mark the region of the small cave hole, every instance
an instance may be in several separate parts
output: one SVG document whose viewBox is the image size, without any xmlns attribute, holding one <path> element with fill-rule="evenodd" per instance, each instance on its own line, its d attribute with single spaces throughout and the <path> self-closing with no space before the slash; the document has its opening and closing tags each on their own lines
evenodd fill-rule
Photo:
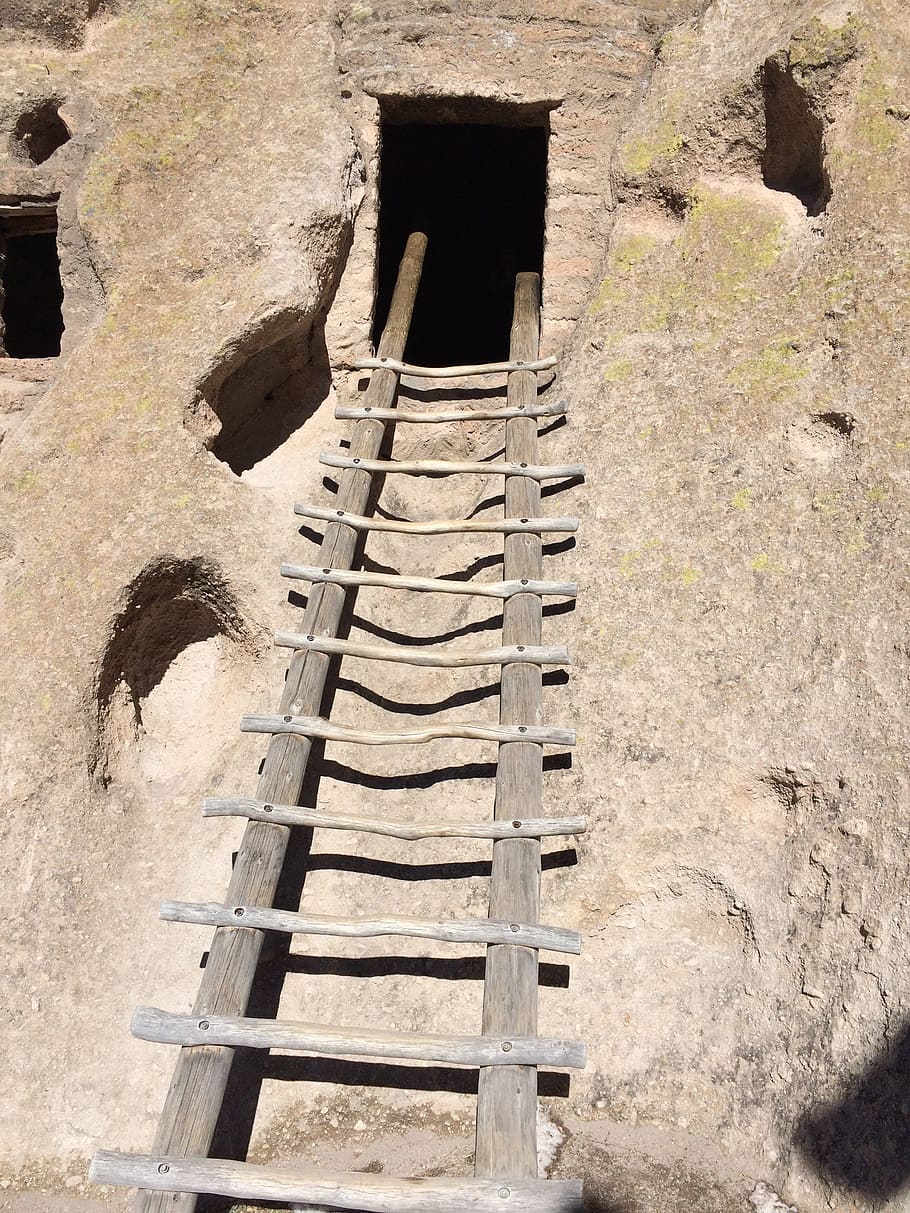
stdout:
<svg viewBox="0 0 910 1213">
<path fill-rule="evenodd" d="M 548 114 L 503 106 L 488 111 L 464 99 L 448 99 L 427 110 L 418 97 L 409 105 L 400 99 L 383 109 L 377 290 L 373 343 L 377 344 L 387 317 L 398 266 L 408 235 L 416 229 L 427 233 L 428 247 L 406 350 L 407 360 L 430 365 L 497 360 L 507 358 L 516 274 L 523 272 L 542 273 L 547 176 Z"/>
<path fill-rule="evenodd" d="M 24 205 L 0 208 L 0 299 L 2 322 L 0 329 L 0 353 L 12 358 L 46 358 L 59 356 L 64 325 L 62 312 L 63 292 L 57 243 L 56 208 Z"/>
<path fill-rule="evenodd" d="M 817 216 L 824 212 L 831 196 L 831 185 L 824 161 L 824 126 L 806 93 L 796 80 L 789 66 L 774 57 L 766 61 L 762 70 L 762 87 L 764 99 L 766 138 L 762 161 L 763 182 L 769 189 L 794 195 L 804 205 L 809 216 Z"/>
<path fill-rule="evenodd" d="M 812 419 L 815 424 L 823 425 L 832 430 L 843 439 L 852 439 L 856 426 L 856 419 L 850 414 L 845 412 L 831 411 L 813 414 Z"/>
<path fill-rule="evenodd" d="M 203 558 L 188 559 L 166 556 L 153 561 L 130 583 L 110 632 L 97 680 L 98 742 L 90 765 L 102 784 L 110 783 L 125 754 L 134 751 L 146 731 L 152 734 L 158 751 L 162 750 L 162 737 L 181 758 L 181 738 L 209 732 L 211 720 L 195 719 L 206 707 L 205 687 L 225 682 L 220 671 L 237 649 L 250 653 L 255 645 L 232 596 L 216 566 Z M 153 754 L 153 769 L 164 766 L 160 752 Z M 214 698 L 219 703 L 227 699 L 223 684 Z"/>
<path fill-rule="evenodd" d="M 70 140 L 71 132 L 59 113 L 59 102 L 54 100 L 44 100 L 20 116 L 13 130 L 13 138 L 15 146 L 21 149 L 32 163 L 38 165 L 44 163 L 62 146 Z"/>
<path fill-rule="evenodd" d="M 220 367 L 205 381 L 185 419 L 187 427 L 200 437 L 213 454 L 239 476 L 276 451 L 314 414 L 331 389 L 331 374 L 322 321 L 315 323 L 297 318 L 277 317 L 270 319 L 227 364 Z"/>
</svg>

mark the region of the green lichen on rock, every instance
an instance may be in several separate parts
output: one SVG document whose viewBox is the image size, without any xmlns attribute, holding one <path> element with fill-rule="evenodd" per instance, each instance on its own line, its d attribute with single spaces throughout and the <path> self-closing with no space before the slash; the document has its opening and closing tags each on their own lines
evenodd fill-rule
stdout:
<svg viewBox="0 0 910 1213">
<path fill-rule="evenodd" d="M 778 403 L 793 396 L 800 382 L 808 373 L 808 367 L 799 354 L 798 346 L 792 337 L 777 337 L 765 346 L 759 353 L 739 363 L 727 374 L 726 379 L 731 387 L 762 403 Z"/>
<path fill-rule="evenodd" d="M 609 254 L 609 263 L 613 271 L 604 278 L 593 301 L 589 307 L 590 315 L 596 315 L 603 311 L 610 303 L 616 301 L 624 291 L 626 283 L 631 277 L 635 269 L 645 260 L 656 244 L 654 237 L 646 233 L 629 232 L 615 242 Z"/>
<path fill-rule="evenodd" d="M 81 213 L 91 220 L 118 219 L 124 190 L 131 185 L 153 186 L 171 171 L 185 170 L 197 143 L 210 138 L 213 129 L 228 137 L 235 120 L 233 103 L 258 40 L 257 24 L 263 21 L 262 7 L 254 2 L 233 6 L 212 0 L 202 5 L 195 0 L 148 0 L 122 19 L 135 27 L 145 53 L 134 84 L 121 96 L 111 138 L 92 160 L 81 191 Z"/>
<path fill-rule="evenodd" d="M 647 233 L 626 233 L 615 245 L 611 255 L 611 261 L 620 269 L 631 270 L 644 261 L 656 243 L 655 238 Z"/>
<path fill-rule="evenodd" d="M 657 57 L 663 63 L 682 60 L 686 55 L 698 46 L 698 34 L 695 28 L 680 26 L 671 28 L 660 39 L 657 49 Z"/>
<path fill-rule="evenodd" d="M 785 572 L 782 564 L 776 560 L 766 551 L 761 551 L 754 556 L 750 562 L 750 567 L 753 572 L 761 574 L 767 573 L 774 574 L 779 574 Z"/>
<path fill-rule="evenodd" d="M 860 24 L 857 15 L 851 14 L 843 25 L 836 27 L 828 26 L 815 17 L 795 32 L 791 40 L 788 53 L 789 63 L 793 71 L 815 71 L 825 68 L 839 68 L 858 53 Z"/>
<path fill-rule="evenodd" d="M 615 360 L 606 366 L 604 373 L 604 380 L 609 383 L 618 383 L 627 380 L 631 375 L 635 367 L 634 361 L 627 358 Z"/>
<path fill-rule="evenodd" d="M 761 205 L 752 197 L 698 188 L 681 232 L 669 246 L 645 237 L 627 237 L 611 255 L 612 272 L 605 277 L 588 311 L 595 316 L 608 309 L 633 311 L 632 328 L 651 333 L 664 329 L 680 318 L 703 320 L 707 349 L 722 336 L 730 317 L 760 296 L 764 275 L 777 263 L 783 248 L 783 221 L 778 210 Z M 641 273 L 641 262 L 648 260 L 648 274 Z"/>
<path fill-rule="evenodd" d="M 716 305 L 728 308 L 754 299 L 754 279 L 775 264 L 781 254 L 783 221 L 778 214 L 758 206 L 750 199 L 741 196 L 720 194 L 703 188 L 696 191 L 694 204 L 679 242 L 681 260 L 694 267 L 696 263 L 710 272 L 705 286 Z"/>
<path fill-rule="evenodd" d="M 620 159 L 623 169 L 631 176 L 642 176 L 650 172 L 656 163 L 663 165 L 672 160 L 685 144 L 685 138 L 679 127 L 683 107 L 681 94 L 673 93 L 661 98 L 654 124 L 648 129 L 625 140 L 620 152 Z"/>
<path fill-rule="evenodd" d="M 669 160 L 683 147 L 685 140 L 671 119 L 664 117 L 653 130 L 631 141 L 624 150 L 623 162 L 626 170 L 634 176 L 644 175 L 650 170 L 656 160 Z"/>
<path fill-rule="evenodd" d="M 870 150 L 879 154 L 891 151 L 897 143 L 900 133 L 900 119 L 888 110 L 894 110 L 896 100 L 886 80 L 882 61 L 877 57 L 872 57 L 864 74 L 857 96 L 857 111 L 854 129 L 857 137 L 857 151 Z"/>
<path fill-rule="evenodd" d="M 677 316 L 704 316 L 720 320 L 756 298 L 760 277 L 779 260 L 783 222 L 776 213 L 757 206 L 753 200 L 739 196 L 720 194 L 702 188 L 698 190 L 682 232 L 674 243 L 676 263 L 664 277 L 650 287 L 644 299 L 643 327 L 652 330 L 664 328 Z M 715 340 L 720 330 L 713 326 L 708 330 Z"/>
</svg>

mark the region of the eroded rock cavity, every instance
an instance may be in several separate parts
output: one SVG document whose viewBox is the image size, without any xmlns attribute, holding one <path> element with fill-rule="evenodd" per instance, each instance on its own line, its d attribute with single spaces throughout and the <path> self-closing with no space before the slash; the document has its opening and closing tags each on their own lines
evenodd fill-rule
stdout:
<svg viewBox="0 0 910 1213">
<path fill-rule="evenodd" d="M 251 635 L 233 596 L 216 566 L 203 558 L 187 559 L 164 555 L 148 564 L 127 588 L 122 607 L 113 622 L 97 680 L 98 734 L 92 765 L 96 776 L 103 784 L 124 776 L 155 781 L 191 765 L 197 745 L 209 746 L 225 710 L 224 701 L 238 698 L 232 691 L 231 665 L 252 649 Z M 234 727 L 240 710 L 228 709 Z M 239 678 L 239 694 L 246 694 Z"/>
<path fill-rule="evenodd" d="M 236 352 L 208 376 L 184 419 L 188 429 L 202 440 L 211 452 L 238 476 L 274 452 L 311 417 L 332 386 L 322 321 L 315 324 L 294 315 L 283 314 L 269 318 L 240 342 Z"/>
</svg>

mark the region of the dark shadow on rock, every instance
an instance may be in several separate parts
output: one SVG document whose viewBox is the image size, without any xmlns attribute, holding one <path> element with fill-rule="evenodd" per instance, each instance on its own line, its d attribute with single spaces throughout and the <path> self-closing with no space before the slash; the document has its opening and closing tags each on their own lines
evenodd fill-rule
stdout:
<svg viewBox="0 0 910 1213">
<path fill-rule="evenodd" d="M 291 1082 L 317 1082 L 351 1086 L 362 1086 L 421 1091 L 444 1091 L 462 1094 L 477 1094 L 478 1071 L 474 1069 L 434 1065 L 416 1066 L 364 1061 L 353 1061 L 323 1057 L 301 1057 L 272 1054 L 266 1061 L 265 1076 L 269 1080 Z M 569 1093 L 570 1075 L 558 1072 L 540 1071 L 538 1075 L 538 1095 L 567 1099 Z"/>
<path fill-rule="evenodd" d="M 541 498 L 557 495 L 571 488 L 576 487 L 584 483 L 584 477 L 573 477 L 557 481 L 553 481 L 541 484 Z M 475 505 L 468 516 L 473 517 L 487 509 L 504 506 L 504 495 L 500 493 L 483 500 Z"/>
<path fill-rule="evenodd" d="M 289 311 L 267 318 L 207 377 L 185 415 L 184 424 L 223 462 L 239 475 L 282 446 L 315 412 L 331 387 L 331 373 L 324 335 L 324 316 L 313 319 Z"/>
<path fill-rule="evenodd" d="M 445 402 L 458 403 L 499 400 L 504 404 L 507 396 L 507 387 L 505 383 L 494 386 L 456 386 L 445 388 L 437 386 L 422 388 L 414 384 L 409 383 L 399 386 L 399 398 L 410 401 L 433 403 Z M 556 375 L 544 369 L 539 374 L 537 394 L 542 396 L 556 381 Z M 540 382 L 541 376 L 544 381 Z"/>
<path fill-rule="evenodd" d="M 374 790 L 406 790 L 425 789 L 450 780 L 495 779 L 497 767 L 495 762 L 483 762 L 465 763 L 424 771 L 386 775 L 373 774 L 330 760 L 325 760 L 321 766 L 322 777 Z M 572 757 L 569 752 L 544 755 L 543 768 L 545 772 L 571 769 Z"/>
<path fill-rule="evenodd" d="M 406 882 L 487 878 L 491 875 L 492 865 L 490 860 L 463 860 L 447 862 L 419 863 L 393 861 L 355 854 L 325 852 L 310 855 L 308 871 L 326 870 L 353 873 L 397 880 Z M 541 859 L 541 870 L 545 871 L 578 865 L 577 851 L 572 846 L 560 850 L 544 854 Z"/>
<path fill-rule="evenodd" d="M 854 1076 L 838 1101 L 808 1111 L 796 1125 L 795 1139 L 801 1153 L 824 1179 L 873 1200 L 886 1200 L 895 1196 L 910 1179 L 910 1028 L 908 1024 L 891 1046 L 881 1051 L 863 1071 Z"/>
<path fill-rule="evenodd" d="M 392 713 L 420 716 L 431 715 L 454 708 L 476 703 L 491 698 L 498 697 L 500 690 L 499 682 L 456 692 L 439 701 L 427 702 L 405 702 L 393 699 L 350 679 L 340 678 L 338 682 L 338 689 L 350 692 L 359 698 Z"/>
<path fill-rule="evenodd" d="M 484 955 L 444 957 L 424 956 L 319 956 L 307 954 L 292 954 L 286 960 L 286 972 L 311 976 L 334 976 L 363 978 L 367 979 L 390 976 L 413 976 L 445 981 L 483 981 L 485 973 L 485 959 Z M 567 965 L 543 961 L 538 968 L 539 985 L 548 988 L 568 988 L 570 971 Z"/>
<path fill-rule="evenodd" d="M 420 646 L 444 643 L 470 635 L 491 631 L 501 631 L 503 622 L 502 613 L 455 627 L 443 633 L 420 636 L 399 632 L 377 623 L 362 615 L 352 613 L 350 620 L 352 626 L 378 638 L 395 644 Z M 573 600 L 545 604 L 543 608 L 544 619 L 571 613 L 576 607 Z M 288 594 L 289 605 L 305 609 L 307 598 L 294 590 Z M 557 676 L 563 677 L 562 671 L 548 671 L 544 676 L 544 685 L 551 685 L 546 679 Z"/>
</svg>

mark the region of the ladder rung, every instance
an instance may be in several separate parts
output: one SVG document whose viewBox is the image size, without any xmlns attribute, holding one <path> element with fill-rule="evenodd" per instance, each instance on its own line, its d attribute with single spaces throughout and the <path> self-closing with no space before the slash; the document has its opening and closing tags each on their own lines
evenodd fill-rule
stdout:
<svg viewBox="0 0 910 1213">
<path fill-rule="evenodd" d="M 439 519 L 415 522 L 394 520 L 353 514 L 344 510 L 298 504 L 293 508 L 296 515 L 316 520 L 343 524 L 356 530 L 392 532 L 416 535 L 431 535 L 465 533 L 521 533 L 574 532 L 578 530 L 578 520 L 574 518 L 458 519 Z"/>
<path fill-rule="evenodd" d="M 476 364 L 470 364 L 439 367 L 428 367 L 411 364 L 388 357 L 375 357 L 356 360 L 350 364 L 354 370 L 368 370 L 385 369 L 401 374 L 419 377 L 452 378 L 497 373 L 507 373 L 520 370 L 527 371 L 538 371 L 548 369 L 556 365 L 558 360 L 555 355 L 531 360 L 516 360 Z"/>
<path fill-rule="evenodd" d="M 572 663 L 567 649 L 563 646 L 532 646 L 516 645 L 482 649 L 450 648 L 446 646 L 417 646 L 368 644 L 298 633 L 278 632 L 275 636 L 275 644 L 280 647 L 413 665 L 443 668 L 455 668 L 513 663 L 566 666 Z"/>
<path fill-rule="evenodd" d="M 131 1034 L 142 1040 L 180 1045 L 207 1045 L 288 1050 L 334 1056 L 369 1056 L 470 1066 L 522 1065 L 584 1068 L 586 1047 L 579 1041 L 517 1036 L 478 1036 L 447 1034 L 423 1034 L 375 1029 L 350 1029 L 303 1022 L 231 1016 L 176 1014 L 149 1007 L 137 1007 L 131 1021 Z"/>
<path fill-rule="evenodd" d="M 423 1179 L 403 1179 L 364 1172 L 331 1172 L 308 1168 L 268 1166 L 207 1157 L 151 1156 L 98 1151 L 92 1159 L 88 1177 L 95 1184 L 135 1187 L 150 1190 L 220 1195 L 242 1201 L 269 1201 L 363 1211 L 367 1213 L 504 1213 L 582 1213 L 582 1185 L 581 1180 L 491 1179 L 434 1177 Z"/>
<path fill-rule="evenodd" d="M 399 408 L 381 408 L 374 406 L 337 406 L 334 413 L 337 419 L 350 420 L 368 419 L 416 424 L 426 424 L 450 422 L 504 420 L 515 418 L 535 418 L 564 415 L 567 411 L 567 402 L 563 400 L 529 406 L 504 406 L 488 408 L 428 411 L 411 410 Z"/>
<path fill-rule="evenodd" d="M 159 915 L 163 920 L 211 926 L 240 927 L 294 934 L 358 938 L 392 936 L 484 945 L 507 944 L 576 955 L 581 952 L 581 937 L 577 931 L 543 925 L 499 921 L 487 918 L 469 919 L 435 920 L 393 915 L 373 919 L 369 918 L 296 913 L 251 905 L 226 905 L 216 903 L 165 902 L 160 908 Z"/>
<path fill-rule="evenodd" d="M 281 715 L 245 715 L 241 722 L 241 731 L 248 732 L 278 734 L 284 733 L 338 742 L 371 745 L 421 744 L 435 740 L 456 738 L 500 743 L 525 742 L 547 745 L 575 745 L 575 730 L 529 725 L 478 725 L 455 723 L 429 726 L 419 729 L 384 732 L 340 726 L 320 717 Z"/>
<path fill-rule="evenodd" d="M 549 465 L 536 465 L 520 462 L 465 462 L 442 460 L 428 460 L 406 461 L 371 459 L 336 454 L 332 452 L 321 452 L 318 459 L 322 465 L 340 469 L 352 469 L 385 474 L 398 473 L 413 475 L 445 475 L 452 474 L 521 476 L 537 481 L 585 477 L 584 464 Z"/>
<path fill-rule="evenodd" d="M 358 831 L 413 841 L 443 837 L 485 839 L 557 837 L 585 833 L 588 821 L 582 816 L 555 818 L 522 819 L 459 823 L 440 821 L 420 823 L 390 819 L 334 813 L 306 807 L 267 803 L 260 800 L 238 797 L 208 798 L 203 801 L 203 815 L 207 817 L 235 816 L 287 826 Z"/>
<path fill-rule="evenodd" d="M 422 592 L 435 592 L 505 599 L 522 593 L 573 598 L 577 595 L 577 583 L 544 581 L 526 579 L 489 583 L 430 578 L 378 573 L 362 570 L 356 571 L 286 564 L 281 565 L 281 575 L 288 578 L 352 586 L 368 586 Z"/>
</svg>

